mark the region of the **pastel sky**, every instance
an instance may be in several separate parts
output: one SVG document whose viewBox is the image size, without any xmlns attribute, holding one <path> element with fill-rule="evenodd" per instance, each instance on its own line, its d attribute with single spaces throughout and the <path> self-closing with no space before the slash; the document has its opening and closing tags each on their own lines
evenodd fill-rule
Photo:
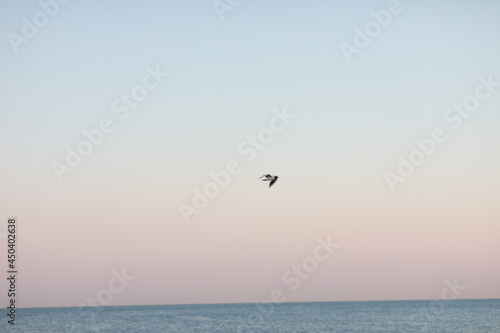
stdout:
<svg viewBox="0 0 500 333">
<path fill-rule="evenodd" d="M 0 233 L 6 234 L 8 217 L 18 218 L 18 305 L 22 307 L 77 306 L 100 295 L 101 305 L 218 303 L 264 301 L 277 289 L 283 291 L 287 301 L 325 301 L 439 299 L 450 280 L 467 287 L 459 292 L 458 298 L 500 298 L 500 175 L 500 43 L 499 2 L 494 0 L 471 1 L 283 1 L 219 1 L 217 10 L 212 1 L 73 1 L 66 4 L 44 1 L 0 1 L 0 84 L 1 214 Z M 210 174 L 224 171 L 231 160 L 237 170 L 204 208 L 192 206 L 196 191 L 213 182 Z M 57 174 L 53 165 L 66 165 L 68 151 L 89 148 L 83 131 L 95 132 L 103 120 L 112 131 L 93 137 L 98 142 L 72 171 Z M 340 245 L 321 262 L 314 255 L 320 241 L 329 238 Z M 419 162 L 410 176 L 399 174 L 401 159 Z M 256 179 L 267 172 L 281 176 L 273 188 Z M 114 274 L 124 270 L 130 278 L 120 289 Z M 432 154 L 419 153 L 415 140 L 426 143 Z M 0 297 L 6 305 L 6 279 L 0 279 Z M 437 128 L 445 142 L 428 143 Z M 307 279 L 292 269 L 309 264 Z M 180 211 L 188 206 L 197 212 L 186 219 Z M 5 238 L 0 238 L 0 256 L 7 257 Z M 373 29 L 370 36 L 359 36 L 366 27 Z M 35 22 L 40 25 L 35 32 L 25 25 Z M 387 173 L 399 180 L 388 186 Z M 346 45 L 357 52 L 344 55 Z M 275 118 L 286 111 L 290 119 Z M 113 297 L 103 303 L 105 293 Z M 294 277 L 298 285 L 283 276 Z"/>
</svg>

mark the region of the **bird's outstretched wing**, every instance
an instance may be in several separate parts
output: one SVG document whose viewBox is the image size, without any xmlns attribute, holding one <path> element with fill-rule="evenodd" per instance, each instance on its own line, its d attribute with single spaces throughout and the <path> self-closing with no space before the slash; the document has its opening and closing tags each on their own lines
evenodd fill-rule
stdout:
<svg viewBox="0 0 500 333">
<path fill-rule="evenodd" d="M 269 175 L 271 174 L 266 174 L 262 176 L 257 179 L 262 179 L 263 178 L 267 179 L 273 176 Z"/>
<path fill-rule="evenodd" d="M 275 178 L 270 182 L 269 187 L 270 188 L 271 188 L 275 182 L 276 182 L 278 178 Z"/>
</svg>

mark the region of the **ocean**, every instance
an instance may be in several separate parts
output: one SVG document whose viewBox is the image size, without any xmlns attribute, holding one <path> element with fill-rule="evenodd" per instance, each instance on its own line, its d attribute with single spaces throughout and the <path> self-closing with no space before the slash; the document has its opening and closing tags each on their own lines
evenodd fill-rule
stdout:
<svg viewBox="0 0 500 333">
<path fill-rule="evenodd" d="M 0 332 L 51 332 L 108 332 L 112 333 L 127 332 L 156 332 L 189 333 L 193 332 L 241 333 L 245 332 L 328 333 L 494 333 L 500 333 L 500 300 L 451 300 L 447 301 L 386 301 L 352 302 L 284 303 L 185 305 L 136 306 L 71 308 L 40 308 L 18 309 L 16 315 L 16 326 L 7 324 L 7 312 L 3 308 Z"/>
</svg>

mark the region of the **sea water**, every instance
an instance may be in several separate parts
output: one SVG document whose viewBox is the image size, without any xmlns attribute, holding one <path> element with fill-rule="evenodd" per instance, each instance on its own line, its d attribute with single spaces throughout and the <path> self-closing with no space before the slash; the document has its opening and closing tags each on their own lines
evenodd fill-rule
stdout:
<svg viewBox="0 0 500 333">
<path fill-rule="evenodd" d="M 66 332 L 192 332 L 210 332 L 227 333 L 250 332 L 270 332 L 303 333 L 307 332 L 330 333 L 460 333 L 500 333 L 500 300 L 452 300 L 448 301 L 394 301 L 295 303 L 183 305 L 64 308 L 45 308 L 17 309 L 16 326 L 7 324 L 7 312 L 3 309 L 0 332 Z"/>
</svg>

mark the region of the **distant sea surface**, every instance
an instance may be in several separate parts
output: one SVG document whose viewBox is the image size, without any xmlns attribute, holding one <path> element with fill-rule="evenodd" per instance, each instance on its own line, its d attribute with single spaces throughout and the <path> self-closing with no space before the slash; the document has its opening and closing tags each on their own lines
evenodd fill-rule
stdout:
<svg viewBox="0 0 500 333">
<path fill-rule="evenodd" d="M 194 332 L 240 333 L 238 332 L 336 333 L 500 333 L 500 300 L 452 300 L 448 301 L 392 301 L 370 302 L 329 302 L 313 303 L 185 305 L 100 307 L 76 308 L 46 308 L 18 309 L 15 327 L 7 324 L 7 312 L 3 308 L 0 326 L 0 332 L 52 332 L 108 332 L 112 333 L 127 332 Z"/>
</svg>

